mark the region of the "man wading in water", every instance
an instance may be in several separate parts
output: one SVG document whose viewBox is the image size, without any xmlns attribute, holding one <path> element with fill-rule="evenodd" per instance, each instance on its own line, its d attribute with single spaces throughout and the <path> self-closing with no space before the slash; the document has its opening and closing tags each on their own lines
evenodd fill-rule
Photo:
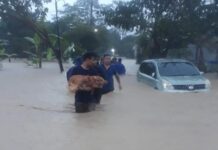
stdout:
<svg viewBox="0 0 218 150">
<path fill-rule="evenodd" d="M 97 100 L 96 95 L 96 90 L 98 94 L 99 87 L 100 88 L 101 88 L 105 82 L 104 83 L 104 79 L 100 77 L 100 74 L 97 68 L 96 67 L 97 59 L 98 57 L 96 53 L 92 52 L 88 52 L 83 55 L 83 62 L 81 65 L 70 68 L 67 73 L 67 79 L 70 85 L 70 81 L 75 81 L 75 84 L 72 85 L 78 85 L 75 89 L 75 109 L 77 113 L 81 113 L 88 112 L 95 109 L 95 105 Z M 89 84 L 89 87 L 84 87 L 80 86 L 83 85 L 80 83 L 85 83 L 85 81 L 87 86 Z M 95 82 L 91 83 L 90 82 L 94 81 Z"/>
<path fill-rule="evenodd" d="M 101 94 L 106 94 L 114 91 L 114 82 L 113 77 L 114 75 L 118 83 L 119 89 L 120 91 L 122 88 L 119 75 L 118 75 L 116 67 L 114 64 L 111 64 L 111 56 L 109 54 L 105 54 L 103 57 L 102 64 L 100 64 L 99 69 L 99 70 L 104 76 L 104 78 L 107 82 L 108 83 L 104 84 L 103 88 L 101 90 Z M 97 103 L 99 104 L 101 99 L 101 97 L 100 95 L 97 99 Z"/>
</svg>

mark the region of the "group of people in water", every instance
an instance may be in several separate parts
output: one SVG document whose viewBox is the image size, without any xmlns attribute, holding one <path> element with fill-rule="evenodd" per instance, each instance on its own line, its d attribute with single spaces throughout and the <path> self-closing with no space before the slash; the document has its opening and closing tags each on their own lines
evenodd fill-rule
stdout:
<svg viewBox="0 0 218 150">
<path fill-rule="evenodd" d="M 75 66 L 71 67 L 67 72 L 67 78 L 69 85 L 71 91 L 75 92 L 75 111 L 78 113 L 91 112 L 89 111 L 95 110 L 95 106 L 101 102 L 102 95 L 109 93 L 114 91 L 114 82 L 113 78 L 115 75 L 120 91 L 122 87 L 120 79 L 120 75 L 125 75 L 126 71 L 125 67 L 122 63 L 122 59 L 113 58 L 113 60 L 111 54 L 104 54 L 102 58 L 101 58 L 94 52 L 86 52 L 83 56 L 76 61 L 74 62 Z"/>
</svg>

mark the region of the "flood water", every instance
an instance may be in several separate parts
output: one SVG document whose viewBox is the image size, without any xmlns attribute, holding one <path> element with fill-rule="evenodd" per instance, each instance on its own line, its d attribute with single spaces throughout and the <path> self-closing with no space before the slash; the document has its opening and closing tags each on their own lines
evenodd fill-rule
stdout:
<svg viewBox="0 0 218 150">
<path fill-rule="evenodd" d="M 207 75 L 210 79 L 212 83 L 212 91 L 204 93 L 166 93 L 160 92 L 149 87 L 142 83 L 138 83 L 135 76 L 136 66 L 133 60 L 126 60 L 124 63 L 126 64 L 128 75 L 122 78 L 123 87 L 122 91 L 117 90 L 113 93 L 103 96 L 102 103 L 94 112 L 82 114 L 76 114 L 73 107 L 74 95 L 68 92 L 65 75 L 59 73 L 58 66 L 56 63 L 43 63 L 43 69 L 35 69 L 22 62 L 3 63 L 3 68 L 0 72 L 0 150 L 147 150 L 217 150 L 218 146 L 217 142 L 218 136 L 218 80 L 217 75 L 213 74 Z M 65 67 L 70 66 L 65 64 Z"/>
</svg>

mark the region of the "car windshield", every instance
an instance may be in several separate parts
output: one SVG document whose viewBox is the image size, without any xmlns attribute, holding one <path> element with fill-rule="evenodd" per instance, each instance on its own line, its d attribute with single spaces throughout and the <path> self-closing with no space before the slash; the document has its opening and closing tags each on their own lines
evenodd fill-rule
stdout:
<svg viewBox="0 0 218 150">
<path fill-rule="evenodd" d="M 159 72 L 161 76 L 193 76 L 200 75 L 199 71 L 190 63 L 186 62 L 163 62 L 165 63 L 160 63 L 158 66 Z"/>
</svg>

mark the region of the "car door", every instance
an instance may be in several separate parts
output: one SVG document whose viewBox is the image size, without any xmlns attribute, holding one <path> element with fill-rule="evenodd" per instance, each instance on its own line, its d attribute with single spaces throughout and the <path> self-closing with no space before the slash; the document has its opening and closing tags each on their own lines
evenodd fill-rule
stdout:
<svg viewBox="0 0 218 150">
<path fill-rule="evenodd" d="M 142 81 L 149 85 L 153 87 L 156 87 L 157 83 L 155 82 L 157 82 L 156 77 L 156 68 L 153 62 L 143 62 L 140 67 L 139 70 L 139 77 L 140 81 Z"/>
</svg>

